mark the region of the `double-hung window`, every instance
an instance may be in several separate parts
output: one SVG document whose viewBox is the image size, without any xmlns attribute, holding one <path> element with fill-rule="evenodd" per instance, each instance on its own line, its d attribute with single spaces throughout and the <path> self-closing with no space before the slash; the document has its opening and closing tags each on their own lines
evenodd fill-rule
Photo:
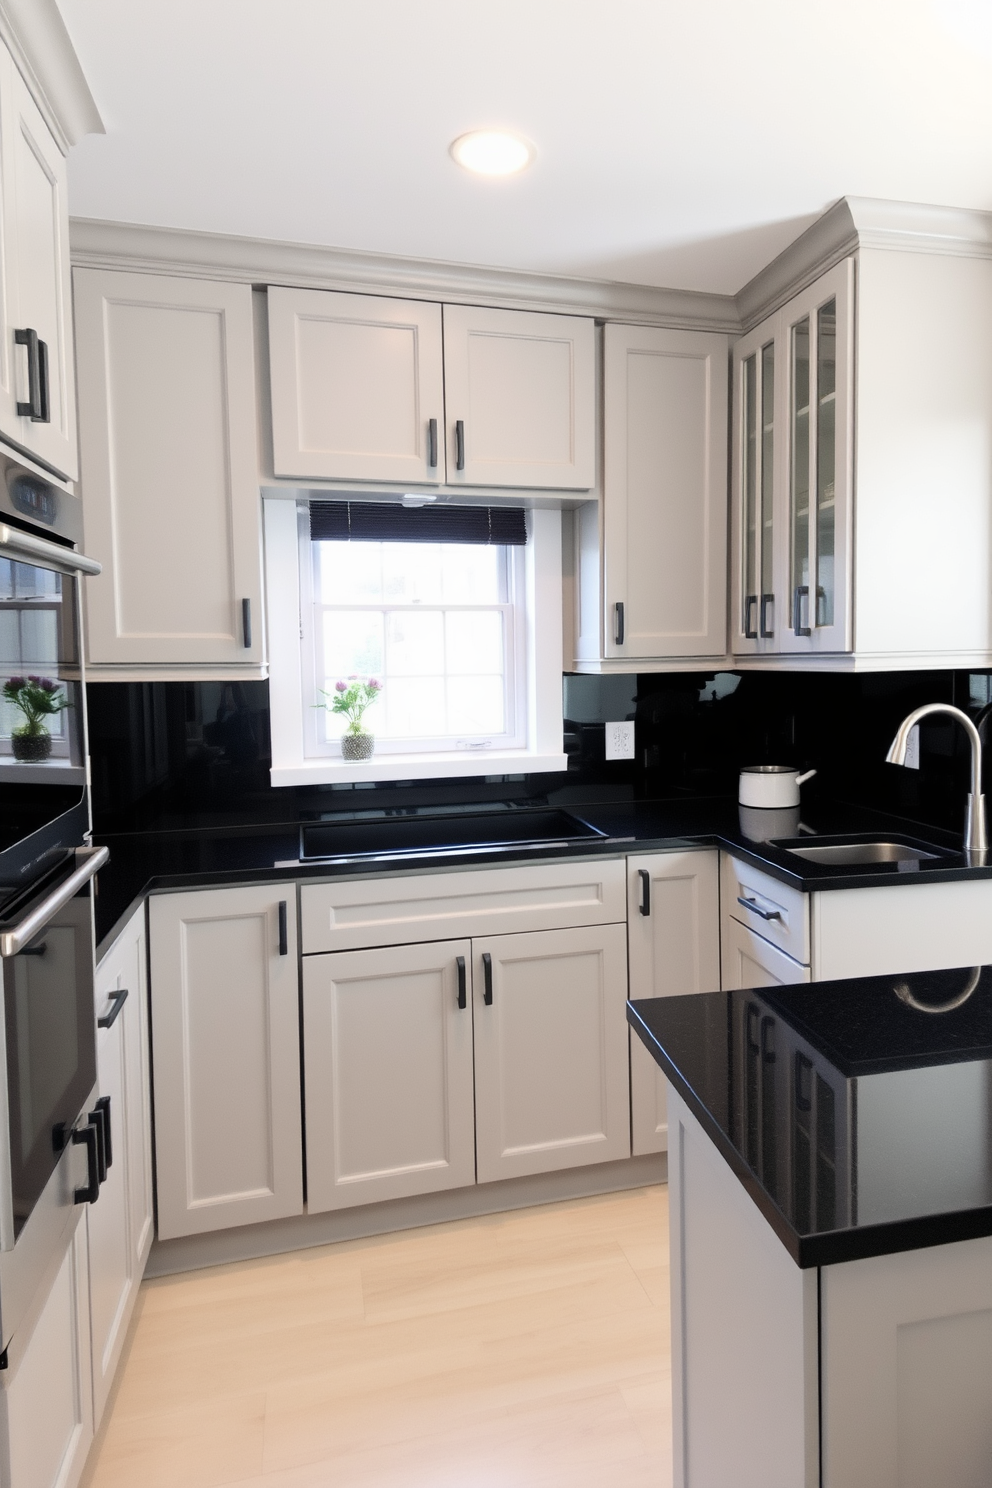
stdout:
<svg viewBox="0 0 992 1488">
<path fill-rule="evenodd" d="M 537 584 L 537 566 L 560 575 L 559 514 L 480 506 L 413 506 L 387 501 L 311 500 L 295 505 L 295 572 L 288 567 L 289 502 L 266 499 L 267 577 L 272 699 L 274 783 L 398 778 L 562 768 L 560 721 L 560 580 Z M 329 706 L 338 691 L 356 678 L 375 681 L 380 687 L 361 724 L 375 739 L 375 760 L 357 765 L 342 757 L 341 740 L 349 720 Z M 291 603 L 298 613 L 298 643 L 290 652 L 287 616 Z M 543 663 L 547 685 L 541 687 L 542 649 L 536 641 L 540 613 L 547 614 Z"/>
</svg>

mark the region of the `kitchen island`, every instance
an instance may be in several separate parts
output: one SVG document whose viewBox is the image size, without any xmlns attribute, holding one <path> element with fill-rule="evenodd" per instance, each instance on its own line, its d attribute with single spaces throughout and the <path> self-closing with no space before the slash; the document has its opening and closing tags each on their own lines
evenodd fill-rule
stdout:
<svg viewBox="0 0 992 1488">
<path fill-rule="evenodd" d="M 646 1000 L 629 1004 L 628 1019 L 669 1080 L 674 1482 L 687 1488 L 925 1488 L 977 1488 L 992 1479 L 992 968 L 986 967 Z"/>
</svg>

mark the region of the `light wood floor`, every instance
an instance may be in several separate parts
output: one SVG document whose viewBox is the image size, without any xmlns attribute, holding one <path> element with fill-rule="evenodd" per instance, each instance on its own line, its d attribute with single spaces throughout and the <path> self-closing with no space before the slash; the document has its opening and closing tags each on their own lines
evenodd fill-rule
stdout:
<svg viewBox="0 0 992 1488">
<path fill-rule="evenodd" d="M 87 1475 L 88 1488 L 204 1488 L 238 1483 L 246 1488 L 575 1488 L 667 1488 L 671 1483 L 667 1188 L 655 1187 L 464 1221 L 155 1280 L 142 1286 L 137 1326 L 104 1439 Z"/>
</svg>

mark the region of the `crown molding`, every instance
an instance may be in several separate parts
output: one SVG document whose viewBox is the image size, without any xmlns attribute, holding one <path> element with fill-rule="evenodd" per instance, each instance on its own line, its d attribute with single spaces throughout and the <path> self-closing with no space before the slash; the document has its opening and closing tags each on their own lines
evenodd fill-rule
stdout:
<svg viewBox="0 0 992 1488">
<path fill-rule="evenodd" d="M 840 260 L 860 248 L 985 258 L 992 257 L 992 213 L 975 210 L 848 196 L 837 202 L 740 290 L 735 299 L 743 330 L 749 330 Z"/>
<path fill-rule="evenodd" d="M 76 266 L 246 282 L 261 286 L 273 284 L 476 304 L 591 316 L 617 321 L 739 334 L 741 329 L 733 296 L 477 266 L 247 237 L 80 218 L 70 219 L 70 260 Z"/>
<path fill-rule="evenodd" d="M 103 122 L 55 0 L 0 0 L 0 36 L 9 48 L 17 66 L 36 99 L 56 140 L 65 153 L 87 133 L 105 133 Z"/>
</svg>

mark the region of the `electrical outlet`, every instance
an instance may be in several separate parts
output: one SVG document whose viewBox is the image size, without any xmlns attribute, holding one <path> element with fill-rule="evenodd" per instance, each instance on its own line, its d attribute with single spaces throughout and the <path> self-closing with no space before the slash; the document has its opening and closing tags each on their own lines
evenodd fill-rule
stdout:
<svg viewBox="0 0 992 1488">
<path fill-rule="evenodd" d="M 907 742 L 907 748 L 905 762 L 905 767 L 918 770 L 920 766 L 920 747 L 919 728 L 917 724 L 910 732 Z"/>
<path fill-rule="evenodd" d="M 632 760 L 635 756 L 635 727 L 633 721 L 619 721 L 605 723 L 605 760 Z"/>
</svg>

